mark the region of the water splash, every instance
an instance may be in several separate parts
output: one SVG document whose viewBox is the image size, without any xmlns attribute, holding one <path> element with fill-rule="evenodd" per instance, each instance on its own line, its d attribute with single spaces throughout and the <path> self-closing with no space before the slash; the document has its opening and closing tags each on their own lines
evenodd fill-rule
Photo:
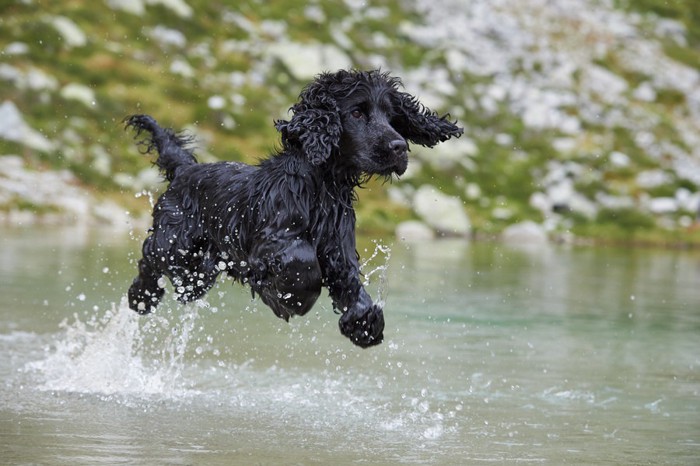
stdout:
<svg viewBox="0 0 700 466">
<path fill-rule="evenodd" d="M 368 287 L 373 280 L 372 277 L 376 275 L 378 279 L 376 303 L 381 307 L 384 307 L 388 293 L 388 281 L 387 274 L 389 265 L 389 261 L 391 257 L 391 248 L 375 240 L 374 243 L 375 245 L 373 253 L 365 260 L 361 263 L 360 268 L 364 278 L 363 285 Z M 373 263 L 381 260 L 380 265 L 373 265 Z"/>
<path fill-rule="evenodd" d="M 152 210 L 154 208 L 155 204 L 153 193 L 149 190 L 142 190 L 142 191 L 135 194 L 135 198 L 139 198 L 143 196 L 146 196 L 148 200 L 149 204 Z"/>
<path fill-rule="evenodd" d="M 176 398 L 186 395 L 192 391 L 183 380 L 184 358 L 198 314 L 198 309 L 206 304 L 199 303 L 187 306 L 174 325 L 166 317 L 153 315 L 151 320 L 144 321 L 128 307 L 124 297 L 119 305 L 112 304 L 112 308 L 99 317 L 95 315 L 84 323 L 76 314 L 72 323 L 65 320 L 59 326 L 66 332 L 45 350 L 45 358 L 26 364 L 25 371 L 34 373 L 39 377 L 38 384 L 41 390 L 113 395 L 117 394 L 145 396 L 157 394 L 162 396 Z"/>
</svg>

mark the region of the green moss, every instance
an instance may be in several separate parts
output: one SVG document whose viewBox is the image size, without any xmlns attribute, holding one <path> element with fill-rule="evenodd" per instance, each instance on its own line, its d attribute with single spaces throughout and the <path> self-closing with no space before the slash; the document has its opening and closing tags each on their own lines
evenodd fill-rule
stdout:
<svg viewBox="0 0 700 466">
<path fill-rule="evenodd" d="M 42 204 L 37 204 L 22 198 L 13 198 L 8 201 L 0 205 L 0 211 L 5 212 L 9 212 L 15 210 L 30 212 L 36 215 L 44 215 L 58 213 L 62 211 L 57 206 Z"/>
<path fill-rule="evenodd" d="M 630 85 L 633 88 L 645 81 L 649 80 L 649 76 L 638 71 L 629 69 L 629 67 L 625 65 L 623 60 L 613 51 L 609 51 L 605 56 L 600 59 L 594 60 L 593 62 L 598 65 L 609 70 L 615 74 L 624 78 Z"/>
<path fill-rule="evenodd" d="M 696 0 L 617 0 L 617 4 L 621 7 L 626 9 L 644 14 L 651 14 L 676 20 L 680 22 L 686 27 L 691 46 L 697 46 L 700 42 L 700 6 Z"/>
<path fill-rule="evenodd" d="M 332 0 L 263 2 L 256 0 L 227 1 L 187 0 L 196 16 L 183 19 L 163 5 L 148 4 L 142 17 L 109 8 L 106 3 L 71 0 L 64 2 L 42 2 L 41 8 L 22 2 L 1 3 L 0 50 L 15 40 L 29 44 L 29 54 L 3 57 L 3 62 L 24 71 L 37 67 L 57 80 L 59 91 L 19 90 L 10 85 L 0 85 L 0 101 L 11 100 L 19 108 L 28 124 L 60 145 L 58 154 L 34 153 L 21 145 L 0 139 L 0 154 L 19 154 L 44 168 L 71 169 L 86 186 L 97 186 L 96 195 L 119 195 L 119 189 L 108 176 L 94 170 L 89 148 L 97 143 L 108 151 L 112 172 L 135 174 L 151 164 L 151 158 L 139 154 L 120 121 L 127 115 L 139 112 L 154 114 L 163 124 L 179 129 L 195 123 L 207 137 L 205 148 L 219 159 L 254 162 L 276 148 L 280 139 L 271 122 L 293 104 L 305 82 L 296 79 L 280 64 L 272 65 L 259 82 L 250 82 L 235 90 L 228 84 L 231 71 L 250 72 L 262 57 L 252 50 L 224 52 L 225 40 L 250 40 L 250 33 L 221 17 L 229 12 L 242 15 L 256 27 L 269 20 L 280 22 L 293 42 L 335 43 L 333 31 L 340 27 L 354 44 L 345 51 L 360 68 L 364 56 L 383 56 L 385 70 L 447 66 L 443 51 L 424 47 L 401 33 L 400 25 L 407 20 L 419 25 L 425 20 L 403 0 L 371 0 L 366 7 L 383 7 L 386 17 L 357 19 L 346 3 Z M 605 177 L 577 180 L 576 190 L 591 199 L 599 192 L 642 194 L 633 181 L 640 170 L 659 168 L 660 163 L 635 144 L 636 132 L 620 127 L 612 129 L 584 122 L 581 146 L 569 154 L 558 154 L 551 146 L 552 139 L 563 136 L 555 131 L 532 131 L 504 104 L 493 113 L 478 110 L 481 84 L 491 84 L 492 78 L 465 73 L 450 76 L 459 91 L 446 105 L 445 111 L 461 106 L 460 121 L 480 148 L 471 171 L 459 166 L 437 170 L 426 163 L 421 173 L 403 183 L 436 185 L 447 194 L 464 198 L 465 181 L 477 183 L 483 192 L 480 198 L 464 201 L 475 229 L 485 235 L 495 234 L 512 222 L 528 219 L 542 220 L 540 213 L 529 206 L 530 194 L 543 188 L 539 185 L 549 160 L 570 159 Z M 667 38 L 658 38 L 669 57 L 694 68 L 700 68 L 700 9 L 694 0 L 618 0 L 617 5 L 643 14 L 639 28 L 654 35 L 655 15 L 679 20 L 688 30 L 689 48 Z M 627 211 L 602 211 L 598 218 L 590 220 L 570 212 L 561 214 L 581 233 L 592 237 L 637 238 L 677 234 L 657 229 L 651 217 Z M 359 194 L 358 227 L 366 232 L 392 231 L 396 222 L 413 217 L 410 209 L 388 204 L 383 184 L 374 182 Z M 679 112 L 687 103 L 683 94 L 671 89 L 659 90 L 656 102 L 636 102 L 638 112 L 650 114 L 649 130 L 657 138 L 689 151 L 676 129 Z M 87 46 L 69 49 L 47 19 L 56 14 L 70 17 L 89 37 Z M 596 63 L 625 78 L 632 89 L 651 77 L 628 69 L 615 49 Z M 96 93 L 97 107 L 91 107 L 59 97 L 60 87 L 73 82 L 89 86 Z M 149 37 L 148 31 L 159 25 L 183 32 L 188 44 L 183 48 L 161 45 Z M 208 97 L 219 94 L 229 100 L 234 93 L 243 95 L 246 104 L 215 111 L 207 106 Z M 654 196 L 669 196 L 682 187 L 694 192 L 699 188 L 690 180 L 678 180 L 648 192 Z M 181 57 L 196 71 L 192 79 L 170 73 L 171 63 Z M 611 167 L 605 155 L 615 149 L 631 157 L 627 167 Z M 311 5 L 320 8 L 327 20 L 320 22 L 307 18 L 304 11 Z M 507 219 L 493 218 L 493 209 L 502 204 L 513 214 Z M 508 148 L 496 142 L 494 135 L 504 133 L 513 139 Z M 516 73 L 533 73 L 523 63 L 513 66 Z M 220 124 L 229 116 L 236 121 L 233 130 Z M 386 45 L 375 44 L 376 33 L 388 38 Z M 580 108 L 573 106 L 561 110 L 577 116 Z M 214 60 L 196 53 L 204 49 L 211 50 Z"/>
<path fill-rule="evenodd" d="M 674 107 L 685 103 L 685 94 L 679 90 L 666 88 L 664 89 L 657 89 L 657 97 L 656 101 L 665 106 L 670 107 Z"/>
<path fill-rule="evenodd" d="M 655 224 L 654 219 L 649 215 L 632 208 L 625 208 L 621 209 L 601 209 L 598 213 L 596 220 L 598 224 L 613 226 L 627 232 L 638 230 L 650 229 L 654 228 Z"/>
<path fill-rule="evenodd" d="M 700 52 L 696 48 L 678 45 L 676 42 L 667 42 L 664 43 L 664 50 L 667 56 L 677 61 L 696 69 L 700 69 Z"/>
</svg>

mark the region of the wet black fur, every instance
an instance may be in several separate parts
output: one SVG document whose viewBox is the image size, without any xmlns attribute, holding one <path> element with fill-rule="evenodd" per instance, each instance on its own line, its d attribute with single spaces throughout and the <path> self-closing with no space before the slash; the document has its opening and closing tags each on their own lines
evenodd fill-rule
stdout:
<svg viewBox="0 0 700 466">
<path fill-rule="evenodd" d="M 157 150 L 156 163 L 170 184 L 154 206 L 151 234 L 145 239 L 137 277 L 128 291 L 129 306 L 141 314 L 153 311 L 164 294 L 163 275 L 170 279 L 182 303 L 200 298 L 212 287 L 221 271 L 247 285 L 282 319 L 309 312 L 325 285 L 340 316 L 340 332 L 361 348 L 379 344 L 383 338 L 384 319 L 382 308 L 375 304 L 362 286 L 355 240 L 354 189 L 372 175 L 389 176 L 403 173 L 407 166 L 408 141 L 429 147 L 463 133 L 454 123 L 422 106 L 414 97 L 400 90 L 400 80 L 380 72 L 341 71 L 321 74 L 303 90 L 289 120 L 274 122 L 282 137 L 282 150 L 255 166 L 232 162 L 198 164 L 186 138 L 157 124 L 149 115 L 131 115 L 125 125 L 147 135 L 141 143 L 147 151 Z"/>
</svg>

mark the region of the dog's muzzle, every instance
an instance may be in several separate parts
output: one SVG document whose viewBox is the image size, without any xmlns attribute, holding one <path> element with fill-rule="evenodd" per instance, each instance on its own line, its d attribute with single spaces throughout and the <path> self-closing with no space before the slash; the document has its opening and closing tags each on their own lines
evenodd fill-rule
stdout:
<svg viewBox="0 0 700 466">
<path fill-rule="evenodd" d="M 398 175 L 402 175 L 406 171 L 408 163 L 408 158 L 407 154 L 408 150 L 408 145 L 404 139 L 397 139 L 389 142 L 389 152 L 393 158 L 392 171 Z"/>
</svg>

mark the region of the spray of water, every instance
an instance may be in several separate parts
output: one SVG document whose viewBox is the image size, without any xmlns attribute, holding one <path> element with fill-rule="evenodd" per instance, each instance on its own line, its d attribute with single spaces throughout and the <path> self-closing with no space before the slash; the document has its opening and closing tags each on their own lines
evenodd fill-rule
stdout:
<svg viewBox="0 0 700 466">
<path fill-rule="evenodd" d="M 360 267 L 364 278 L 363 285 L 368 287 L 376 275 L 377 281 L 377 295 L 376 302 L 381 308 L 385 306 L 388 293 L 388 280 L 387 275 L 391 253 L 391 248 L 378 241 L 374 241 L 374 250 L 372 254 L 361 263 Z"/>
<path fill-rule="evenodd" d="M 329 369 L 330 357 L 322 370 L 288 370 L 285 363 L 277 361 L 270 367 L 219 363 L 216 368 L 200 356 L 206 310 L 217 312 L 204 301 L 169 308 L 165 302 L 156 313 L 143 318 L 128 308 L 125 298 L 101 314 L 94 313 L 87 319 L 74 315 L 72 320 L 61 323 L 61 332 L 55 336 L 40 359 L 25 365 L 25 372 L 31 375 L 34 388 L 42 391 L 85 394 L 127 405 L 150 402 L 154 399 L 189 403 L 196 399 L 203 406 L 216 406 L 216 410 L 229 409 L 243 417 L 276 419 L 284 412 L 284 422 L 326 428 L 343 422 L 346 430 L 372 428 L 379 436 L 389 432 L 394 439 L 399 435 L 418 438 L 421 442 L 435 440 L 454 430 L 449 417 L 440 406 L 433 406 L 426 390 L 412 397 L 409 391 L 394 400 L 388 392 L 378 397 L 377 386 L 383 387 L 388 377 L 395 379 L 402 366 L 389 364 L 388 374 L 372 376 L 354 370 L 352 363 L 343 351 L 334 352 L 337 358 L 335 370 Z M 374 252 L 363 265 L 366 281 L 379 282 L 381 304 L 386 298 L 386 278 L 390 249 L 377 243 Z M 397 347 L 386 344 L 390 355 Z"/>
<path fill-rule="evenodd" d="M 174 398 L 185 395 L 192 391 L 186 384 L 182 376 L 185 366 L 184 357 L 188 348 L 200 308 L 207 304 L 200 302 L 187 306 L 183 312 L 179 312 L 175 323 L 163 316 L 154 316 L 149 320 L 143 320 L 127 306 L 125 298 L 119 305 L 115 304 L 101 316 L 94 316 L 84 322 L 76 314 L 72 323 L 65 320 L 59 325 L 65 333 L 46 348 L 44 359 L 27 364 L 26 369 L 38 375 L 39 388 L 44 390 L 111 395 L 115 394 L 145 396 L 158 395 Z"/>
</svg>

